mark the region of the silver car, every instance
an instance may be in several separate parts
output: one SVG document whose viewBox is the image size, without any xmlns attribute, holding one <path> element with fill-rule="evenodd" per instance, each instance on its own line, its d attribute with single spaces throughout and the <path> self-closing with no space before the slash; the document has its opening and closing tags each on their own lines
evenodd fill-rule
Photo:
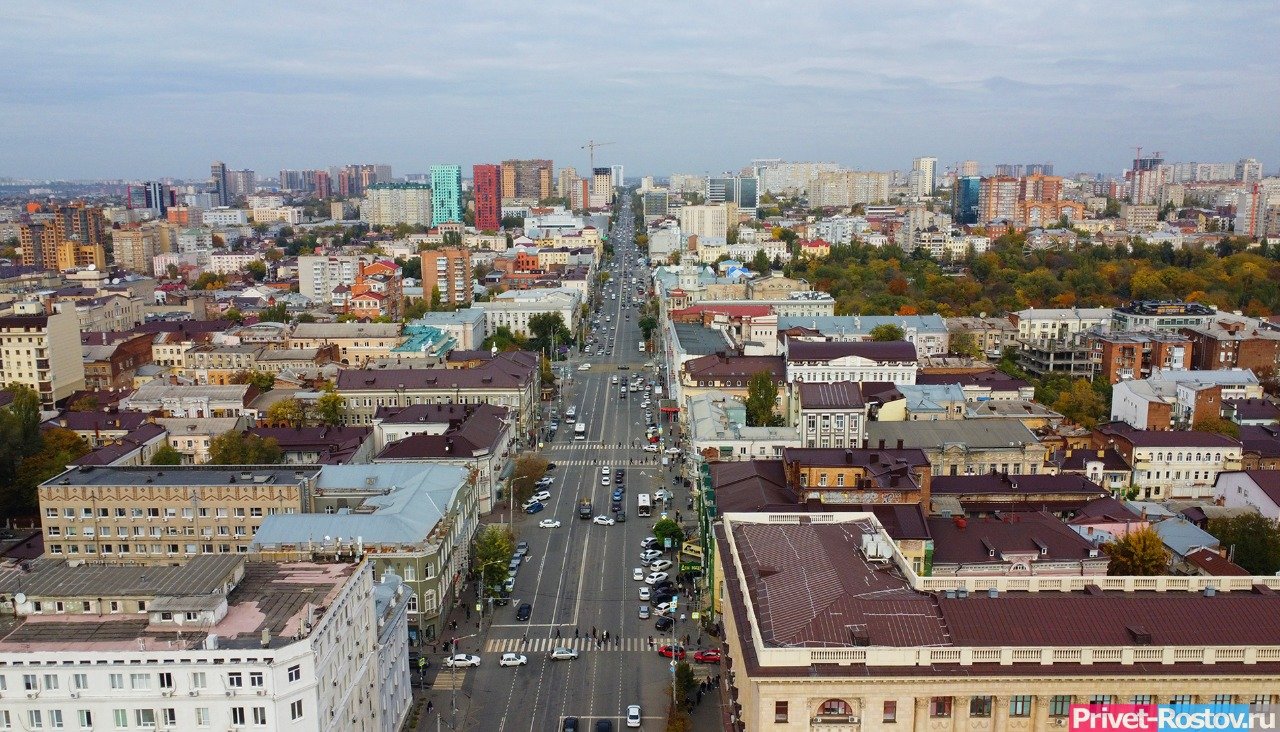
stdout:
<svg viewBox="0 0 1280 732">
<path fill-rule="evenodd" d="M 651 608 L 647 605 L 640 605 L 639 608 L 638 617 L 642 620 L 648 620 L 651 616 Z"/>
</svg>

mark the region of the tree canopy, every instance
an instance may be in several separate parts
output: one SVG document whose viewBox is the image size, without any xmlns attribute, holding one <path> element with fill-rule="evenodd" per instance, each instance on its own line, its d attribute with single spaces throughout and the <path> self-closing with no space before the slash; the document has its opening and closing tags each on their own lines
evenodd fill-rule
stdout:
<svg viewBox="0 0 1280 732">
<path fill-rule="evenodd" d="M 675 520 L 668 518 L 664 518 L 656 522 L 653 528 L 653 535 L 665 544 L 665 540 L 668 538 L 672 539 L 672 546 L 678 549 L 682 544 L 684 537 L 684 533 L 682 528 Z"/>
<path fill-rule="evenodd" d="M 181 465 L 183 460 L 183 455 L 169 444 L 165 443 L 152 456 L 149 464 L 153 465 L 172 466 Z"/>
<path fill-rule="evenodd" d="M 512 486 L 515 501 L 520 502 L 528 500 L 532 496 L 537 481 L 545 475 L 549 464 L 547 460 L 538 455 L 531 453 L 524 453 L 517 458 L 514 467 Z"/>
<path fill-rule="evenodd" d="M 1163 544 L 1159 535 L 1152 528 L 1148 527 L 1131 532 L 1111 543 L 1104 544 L 1102 550 L 1109 556 L 1108 575 L 1115 576 L 1154 576 L 1167 574 L 1170 554 Z"/>
<path fill-rule="evenodd" d="M 243 465 L 276 464 L 282 460 L 283 453 L 277 441 L 272 437 L 264 438 L 255 434 L 231 430 L 213 438 L 210 443 L 210 464 L 221 465 Z"/>
<path fill-rule="evenodd" d="M 496 595 L 507 575 L 507 566 L 514 553 L 515 543 L 514 535 L 508 527 L 496 524 L 489 524 L 480 531 L 474 543 L 472 555 L 472 569 L 479 574 L 485 587 Z"/>
<path fill-rule="evenodd" d="M 1260 514 L 1253 512 L 1227 518 L 1212 518 L 1208 525 L 1208 532 L 1218 539 L 1222 546 L 1234 551 L 1233 562 L 1256 575 L 1273 575 L 1280 570 L 1280 526 Z"/>
<path fill-rule="evenodd" d="M 748 382 L 748 392 L 745 403 L 747 426 L 776 426 L 782 423 L 781 418 L 775 414 L 774 409 L 778 396 L 778 388 L 773 379 L 773 374 L 767 370 L 763 370 L 751 376 Z"/>
<path fill-rule="evenodd" d="M 903 328 L 895 324 L 885 323 L 872 328 L 869 335 L 871 340 L 884 342 L 891 341 L 900 341 L 905 339 L 905 332 Z"/>
</svg>

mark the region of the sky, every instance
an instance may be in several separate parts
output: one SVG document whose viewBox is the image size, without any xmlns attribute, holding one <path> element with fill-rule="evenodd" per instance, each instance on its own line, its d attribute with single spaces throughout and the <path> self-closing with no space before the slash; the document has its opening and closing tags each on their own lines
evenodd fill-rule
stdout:
<svg viewBox="0 0 1280 732">
<path fill-rule="evenodd" d="M 1280 66 L 1270 42 L 1280 35 L 1276 1 L 1033 0 L 721 2 L 672 3 L 547 0 L 523 3 L 417 1 L 160 3 L 143 0 L 128 3 L 0 0 L 0 178 L 206 178 L 211 160 L 273 176 L 281 168 L 317 168 L 350 163 L 390 163 L 396 175 L 425 171 L 432 163 L 477 163 L 543 157 L 586 171 L 588 139 L 612 143 L 597 150 L 597 164 L 624 164 L 627 176 L 733 171 L 756 158 L 828 161 L 863 170 L 909 169 L 913 156 L 935 155 L 941 169 L 970 158 L 988 170 L 997 163 L 1054 162 L 1057 173 L 1117 172 L 1128 165 L 1138 144 L 1173 161 L 1223 162 L 1255 156 L 1269 173 L 1280 169 Z"/>
</svg>

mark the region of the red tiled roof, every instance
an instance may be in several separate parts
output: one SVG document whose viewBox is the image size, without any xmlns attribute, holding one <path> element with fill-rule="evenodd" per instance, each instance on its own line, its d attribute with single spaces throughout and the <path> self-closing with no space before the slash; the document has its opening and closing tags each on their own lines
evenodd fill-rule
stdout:
<svg viewBox="0 0 1280 732">
<path fill-rule="evenodd" d="M 1211 549 L 1202 548 L 1189 553 L 1184 556 L 1184 560 L 1202 570 L 1205 574 L 1213 576 L 1249 576 L 1251 572 L 1229 561 Z"/>
</svg>

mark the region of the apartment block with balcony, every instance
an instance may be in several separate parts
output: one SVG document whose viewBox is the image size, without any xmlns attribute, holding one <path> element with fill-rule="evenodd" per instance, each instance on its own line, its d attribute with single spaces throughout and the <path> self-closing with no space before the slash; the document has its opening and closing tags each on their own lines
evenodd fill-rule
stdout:
<svg viewBox="0 0 1280 732">
<path fill-rule="evenodd" d="M 472 263 L 470 250 L 466 248 L 445 248 L 434 250 L 425 250 L 420 252 L 422 279 L 421 286 L 425 297 L 430 297 L 433 290 L 438 288 L 442 303 L 461 306 L 469 305 L 472 295 Z"/>
<path fill-rule="evenodd" d="M 34 302 L 21 302 L 14 307 L 14 315 L 0 317 L 0 384 L 18 383 L 26 386 L 38 393 L 43 408 L 52 409 L 57 402 L 85 387 L 85 370 L 81 352 L 78 322 L 74 312 L 46 313 L 42 305 Z"/>
</svg>

